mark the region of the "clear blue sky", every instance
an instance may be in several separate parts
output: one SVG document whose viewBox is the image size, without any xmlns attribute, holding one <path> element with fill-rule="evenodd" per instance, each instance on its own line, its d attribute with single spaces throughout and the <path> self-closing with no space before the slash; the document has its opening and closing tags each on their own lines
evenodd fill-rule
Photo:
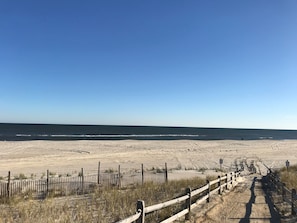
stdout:
<svg viewBox="0 0 297 223">
<path fill-rule="evenodd" d="M 0 122 L 86 124 L 151 125 L 213 127 L 297 129 L 297 1 L 250 0 L 234 1 L 211 0 L 163 1 L 158 0 L 142 1 L 136 0 L 72 1 L 51 0 L 45 1 L 1 0 L 0 8 Z"/>
</svg>

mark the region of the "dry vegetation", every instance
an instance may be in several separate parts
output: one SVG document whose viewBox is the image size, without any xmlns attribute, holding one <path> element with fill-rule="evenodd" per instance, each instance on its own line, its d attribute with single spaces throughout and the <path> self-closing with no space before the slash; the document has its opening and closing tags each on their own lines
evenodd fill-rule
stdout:
<svg viewBox="0 0 297 223">
<path fill-rule="evenodd" d="M 87 222 L 98 222 L 102 223 L 113 222 L 123 219 L 135 213 L 136 209 L 136 202 L 140 199 L 145 201 L 145 205 L 147 206 L 162 202 L 184 194 L 186 187 L 197 188 L 205 184 L 205 179 L 193 178 L 195 179 L 172 181 L 166 184 L 147 183 L 130 188 L 116 189 L 97 189 L 95 193 L 82 196 L 76 196 L 60 198 L 48 198 L 44 200 L 34 200 L 30 198 L 30 194 L 20 197 L 14 197 L 9 200 L 3 200 L 0 209 L 0 222 Z M 146 222 L 158 222 L 173 214 L 181 209 L 181 205 L 168 208 L 162 211 L 157 212 L 146 218 Z"/>
<path fill-rule="evenodd" d="M 287 171 L 287 168 L 282 168 L 279 172 L 280 177 L 281 181 L 281 182 L 285 183 L 287 188 L 292 189 L 297 189 L 297 165 L 293 165 L 295 166 L 290 166 Z"/>
</svg>

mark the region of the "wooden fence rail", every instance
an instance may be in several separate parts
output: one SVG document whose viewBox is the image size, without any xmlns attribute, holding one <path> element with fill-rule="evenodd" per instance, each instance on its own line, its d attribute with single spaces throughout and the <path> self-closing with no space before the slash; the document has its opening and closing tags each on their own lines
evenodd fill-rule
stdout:
<svg viewBox="0 0 297 223">
<path fill-rule="evenodd" d="M 222 190 L 230 188 L 234 186 L 234 181 L 236 181 L 241 171 L 237 171 L 225 175 L 224 177 L 219 176 L 218 179 L 212 181 L 208 181 L 207 184 L 197 189 L 192 191 L 191 188 L 187 188 L 185 195 L 179 197 L 168 201 L 157 204 L 151 206 L 145 207 L 145 202 L 142 200 L 138 200 L 136 206 L 136 214 L 135 214 L 117 222 L 118 223 L 131 223 L 135 221 L 138 223 L 145 223 L 145 216 L 153 212 L 158 211 L 167 207 L 178 204 L 185 201 L 185 208 L 171 217 L 164 220 L 160 223 L 169 223 L 174 221 L 184 216 L 186 220 L 189 220 L 191 209 L 195 208 L 200 204 L 205 201 L 209 202 L 210 197 L 214 194 L 218 193 L 221 194 Z M 194 204 L 193 202 L 192 204 L 193 198 L 198 195 L 202 195 L 197 199 Z"/>
</svg>

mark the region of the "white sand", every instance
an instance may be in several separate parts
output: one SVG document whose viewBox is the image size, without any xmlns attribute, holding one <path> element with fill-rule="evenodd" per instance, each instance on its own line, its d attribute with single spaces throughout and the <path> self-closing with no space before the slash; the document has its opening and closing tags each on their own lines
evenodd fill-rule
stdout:
<svg viewBox="0 0 297 223">
<path fill-rule="evenodd" d="M 98 162 L 101 161 L 101 169 L 117 169 L 120 164 L 122 171 L 134 169 L 140 169 L 142 162 L 145 168 L 149 169 L 158 167 L 163 168 L 166 161 L 169 168 L 188 169 L 197 169 L 204 168 L 208 169 L 219 168 L 219 159 L 224 158 L 223 168 L 229 169 L 236 159 L 247 158 L 248 161 L 253 159 L 263 161 L 268 167 L 281 167 L 285 166 L 285 161 L 289 160 L 292 165 L 297 163 L 297 140 L 258 140 L 252 141 L 218 140 L 210 141 L 188 140 L 174 140 L 170 141 L 152 140 L 114 140 L 91 141 L 86 140 L 82 141 L 0 141 L 0 176 L 7 176 L 7 172 L 11 171 L 14 176 L 22 172 L 27 175 L 44 173 L 48 169 L 51 171 L 63 174 L 79 171 L 83 167 L 86 173 L 95 173 L 97 170 Z"/>
</svg>

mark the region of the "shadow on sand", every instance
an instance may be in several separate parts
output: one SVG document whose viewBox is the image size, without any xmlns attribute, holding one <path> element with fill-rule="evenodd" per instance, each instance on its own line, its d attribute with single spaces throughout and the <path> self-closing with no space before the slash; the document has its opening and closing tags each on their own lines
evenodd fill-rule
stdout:
<svg viewBox="0 0 297 223">
<path fill-rule="evenodd" d="M 250 188 L 251 192 L 251 196 L 249 201 L 246 205 L 246 211 L 245 216 L 241 219 L 240 219 L 239 223 L 250 223 L 250 220 L 260 220 L 258 221 L 264 220 L 268 221 L 269 219 L 270 223 L 279 223 L 280 221 L 280 216 L 276 211 L 274 208 L 274 206 L 265 189 L 266 178 L 264 177 L 260 180 L 256 178 L 258 177 L 254 177 L 253 182 Z M 271 217 L 272 218 L 251 218 L 252 208 L 252 207 L 255 202 L 256 197 L 255 194 L 255 183 L 261 181 L 265 194 L 265 201 L 267 204 L 268 205 Z"/>
</svg>

